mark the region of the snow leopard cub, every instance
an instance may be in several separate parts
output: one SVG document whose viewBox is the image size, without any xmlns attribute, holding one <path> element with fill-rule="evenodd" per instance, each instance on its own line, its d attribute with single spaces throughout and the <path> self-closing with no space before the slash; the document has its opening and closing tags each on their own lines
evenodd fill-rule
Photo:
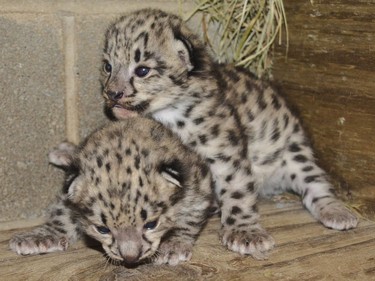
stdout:
<svg viewBox="0 0 375 281">
<path fill-rule="evenodd" d="M 215 181 L 215 189 L 221 212 L 221 235 L 222 243 L 232 250 L 243 254 L 249 254 L 258 259 L 265 258 L 274 245 L 274 240 L 261 226 L 256 208 L 257 194 L 266 195 L 287 191 L 291 191 L 300 195 L 304 206 L 309 210 L 314 217 L 327 227 L 342 230 L 356 227 L 358 220 L 334 195 L 333 188 L 327 179 L 326 173 L 316 164 L 311 147 L 298 119 L 288 108 L 285 101 L 267 82 L 261 81 L 244 69 L 227 65 L 220 65 L 214 62 L 197 36 L 190 31 L 179 17 L 158 10 L 143 9 L 124 16 L 110 26 L 107 32 L 104 50 L 103 79 L 103 94 L 107 106 L 117 119 L 122 119 L 136 115 L 148 116 L 159 121 L 179 135 L 182 141 L 201 155 L 209 165 Z"/>
<path fill-rule="evenodd" d="M 26 255 L 66 250 L 69 245 L 79 239 L 81 233 L 85 233 L 102 243 L 103 249 L 110 258 L 130 264 L 137 263 L 148 258 L 157 263 L 175 264 L 190 259 L 192 246 L 205 223 L 213 196 L 211 175 L 207 166 L 197 155 L 181 143 L 179 139 L 163 126 L 155 121 L 139 117 L 117 122 L 94 133 L 78 148 L 70 144 L 64 143 L 57 149 L 50 153 L 50 162 L 65 169 L 67 174 L 64 188 L 65 192 L 60 196 L 58 201 L 51 209 L 47 223 L 29 232 L 15 235 L 10 242 L 10 248 L 19 254 Z"/>
</svg>

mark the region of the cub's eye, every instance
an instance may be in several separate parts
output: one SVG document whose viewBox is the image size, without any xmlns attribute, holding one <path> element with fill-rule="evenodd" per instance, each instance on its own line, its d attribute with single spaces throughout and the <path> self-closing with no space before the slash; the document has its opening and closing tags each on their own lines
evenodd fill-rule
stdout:
<svg viewBox="0 0 375 281">
<path fill-rule="evenodd" d="M 108 74 L 110 74 L 112 70 L 112 67 L 110 63 L 106 61 L 105 61 L 103 65 L 103 70 Z"/>
<path fill-rule="evenodd" d="M 96 226 L 96 230 L 101 234 L 109 234 L 110 232 L 110 230 L 106 227 L 100 226 Z"/>
<path fill-rule="evenodd" d="M 135 70 L 135 74 L 139 77 L 141 78 L 146 76 L 149 73 L 150 69 L 149 67 L 139 66 L 141 67 L 137 67 Z"/>
<path fill-rule="evenodd" d="M 144 226 L 145 229 L 150 230 L 154 229 L 157 225 L 157 221 L 153 221 L 146 223 Z"/>
</svg>

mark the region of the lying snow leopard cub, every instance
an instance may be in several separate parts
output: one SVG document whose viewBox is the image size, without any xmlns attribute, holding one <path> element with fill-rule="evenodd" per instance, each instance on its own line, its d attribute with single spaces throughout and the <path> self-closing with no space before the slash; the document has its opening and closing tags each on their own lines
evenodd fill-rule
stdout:
<svg viewBox="0 0 375 281">
<path fill-rule="evenodd" d="M 66 170 L 67 174 L 64 193 L 50 211 L 48 222 L 30 232 L 15 235 L 10 242 L 10 248 L 19 254 L 26 255 L 66 250 L 68 245 L 76 241 L 83 232 L 101 242 L 106 253 L 110 258 L 130 264 L 150 258 L 155 263 L 167 263 L 172 265 L 190 259 L 192 246 L 205 222 L 212 199 L 212 181 L 209 169 L 199 157 L 185 146 L 167 129 L 157 122 L 143 118 L 132 118 L 121 122 L 117 122 L 94 133 L 77 149 L 72 145 L 64 143 L 50 154 L 50 161 Z"/>
<path fill-rule="evenodd" d="M 274 247 L 274 239 L 259 225 L 259 216 L 256 210 L 257 194 L 273 194 L 287 190 L 299 194 L 304 205 L 314 217 L 327 227 L 342 230 L 357 227 L 357 218 L 333 195 L 333 187 L 327 180 L 325 172 L 316 165 L 311 147 L 298 119 L 288 108 L 285 101 L 268 83 L 258 80 L 246 70 L 228 65 L 219 65 L 212 60 L 201 41 L 187 28 L 179 17 L 158 10 L 144 9 L 123 16 L 107 30 L 104 51 L 103 80 L 103 93 L 107 106 L 117 119 L 123 119 L 138 114 L 156 119 L 179 135 L 182 141 L 201 155 L 208 162 L 215 181 L 215 189 L 221 211 L 221 233 L 222 241 L 229 249 L 261 259 L 267 257 L 267 252 Z"/>
</svg>

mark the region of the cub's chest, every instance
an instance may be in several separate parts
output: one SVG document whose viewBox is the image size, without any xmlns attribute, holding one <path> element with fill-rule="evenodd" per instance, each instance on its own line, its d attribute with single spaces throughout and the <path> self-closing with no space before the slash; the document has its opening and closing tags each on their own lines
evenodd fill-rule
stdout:
<svg viewBox="0 0 375 281">
<path fill-rule="evenodd" d="M 194 106 L 189 104 L 182 104 L 166 108 L 158 111 L 152 114 L 153 119 L 160 122 L 164 125 L 169 128 L 177 134 L 184 141 L 192 138 L 196 134 L 199 129 L 194 122 Z"/>
<path fill-rule="evenodd" d="M 169 107 L 158 111 L 153 114 L 152 113 L 153 120 L 154 119 L 160 122 L 169 127 L 173 127 L 179 123 L 188 121 L 187 120 L 187 118 L 184 113 L 184 108 L 175 106 L 171 107 Z"/>
</svg>

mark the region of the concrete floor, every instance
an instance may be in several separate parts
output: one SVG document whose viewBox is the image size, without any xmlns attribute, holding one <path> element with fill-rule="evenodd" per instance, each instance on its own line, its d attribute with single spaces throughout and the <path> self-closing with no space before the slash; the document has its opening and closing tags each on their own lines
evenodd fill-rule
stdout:
<svg viewBox="0 0 375 281">
<path fill-rule="evenodd" d="M 96 245 L 87 246 L 83 243 L 78 243 L 65 252 L 26 257 L 18 256 L 8 250 L 8 241 L 13 233 L 23 230 L 15 225 L 22 227 L 21 223 L 16 223 L 7 230 L 0 231 L 0 279 L 9 281 L 14 280 L 78 280 L 82 281 L 89 280 L 128 280 L 264 280 L 375 280 L 375 222 L 362 220 L 357 229 L 345 232 L 341 232 L 327 229 L 315 221 L 296 201 L 285 200 L 276 202 L 261 202 L 260 208 L 263 224 L 275 238 L 277 246 L 267 261 L 257 261 L 249 257 L 244 257 L 227 250 L 220 244 L 217 233 L 220 220 L 216 217 L 212 218 L 196 244 L 191 261 L 175 267 L 146 265 L 131 269 L 120 266 L 109 264 L 100 250 L 100 246 Z"/>
</svg>

